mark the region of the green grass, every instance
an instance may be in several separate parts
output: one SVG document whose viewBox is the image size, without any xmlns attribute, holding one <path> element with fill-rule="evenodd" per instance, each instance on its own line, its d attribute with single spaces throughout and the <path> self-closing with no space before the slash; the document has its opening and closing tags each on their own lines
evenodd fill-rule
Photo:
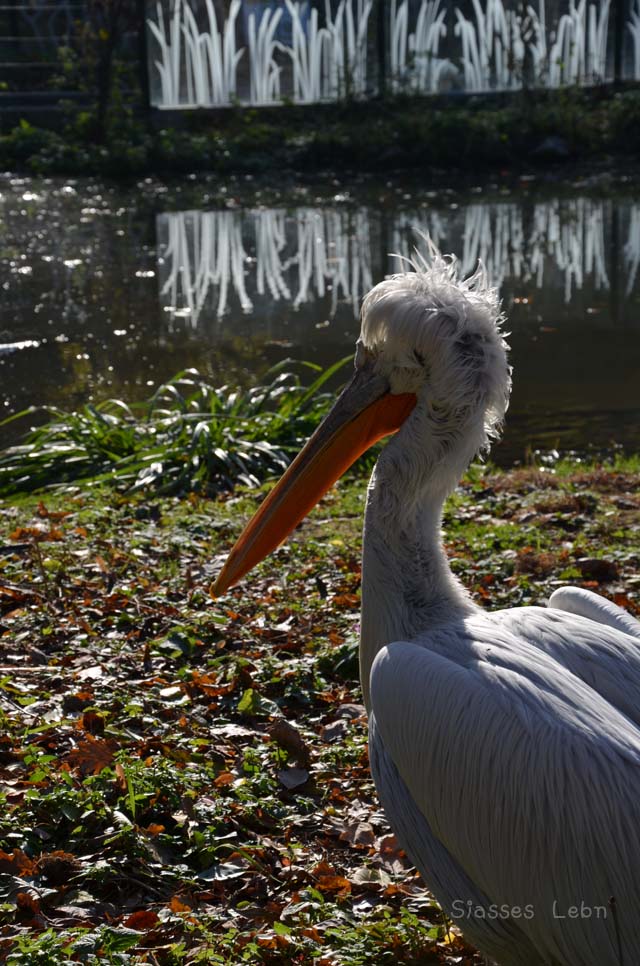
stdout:
<svg viewBox="0 0 640 966">
<path fill-rule="evenodd" d="M 258 485 L 265 479 L 281 472 L 326 412 L 333 398 L 322 389 L 346 362 L 344 358 L 324 371 L 310 362 L 298 364 L 315 378 L 305 386 L 299 374 L 285 371 L 288 360 L 271 369 L 262 385 L 246 389 L 210 386 L 194 369 L 183 372 L 161 386 L 147 402 L 132 406 L 114 398 L 69 414 L 54 408 L 45 410 L 50 420 L 30 431 L 24 442 L 0 453 L 0 497 L 73 482 L 98 484 L 107 482 L 132 489 L 152 489 L 164 493 L 196 491 L 211 493 L 232 489 L 237 484 Z M 7 419 L 2 425 L 33 414 L 30 409 Z"/>
<path fill-rule="evenodd" d="M 192 964 L 334 966 L 443 964 L 457 958 L 467 966 L 482 962 L 453 930 L 400 853 L 382 848 L 389 833 L 369 773 L 357 664 L 361 527 L 365 482 L 362 474 L 337 485 L 285 544 L 227 596 L 214 602 L 207 592 L 218 566 L 267 488 L 237 488 L 232 496 L 171 496 L 94 487 L 5 500 L 0 506 L 3 543 L 0 559 L 0 957 L 13 966 L 56 966 L 72 962 L 172 966 Z M 571 462 L 506 471 L 475 465 L 445 506 L 445 544 L 454 569 L 479 605 L 491 608 L 543 602 L 563 580 L 592 587 L 636 613 L 640 612 L 640 468 L 635 456 L 606 463 Z"/>
</svg>

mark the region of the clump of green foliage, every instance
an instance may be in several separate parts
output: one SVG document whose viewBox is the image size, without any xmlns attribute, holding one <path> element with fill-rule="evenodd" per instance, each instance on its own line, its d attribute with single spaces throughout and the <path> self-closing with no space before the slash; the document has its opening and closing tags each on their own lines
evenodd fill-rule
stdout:
<svg viewBox="0 0 640 966">
<path fill-rule="evenodd" d="M 185 370 L 160 387 L 149 400 L 135 406 L 114 398 L 70 413 L 47 406 L 49 421 L 30 430 L 25 441 L 0 453 L 0 497 L 75 481 L 112 482 L 134 490 L 151 487 L 163 493 L 194 491 L 212 493 L 231 489 L 235 484 L 256 485 L 282 471 L 324 414 L 333 397 L 322 389 L 345 362 L 345 358 L 324 371 L 308 361 L 301 366 L 317 376 L 308 387 L 297 373 L 285 371 L 289 359 L 270 370 L 262 384 L 246 389 L 210 386 L 195 370 Z M 4 424 L 35 412 L 28 410 L 11 417 Z"/>
<path fill-rule="evenodd" d="M 139 107 L 116 81 L 119 76 L 115 66 L 103 141 L 96 146 L 96 109 L 78 111 L 72 106 L 64 132 L 41 131 L 25 122 L 0 138 L 0 166 L 39 174 L 76 173 L 116 175 L 166 174 L 203 171 L 224 174 L 228 172 L 319 171 L 328 167 L 364 171 L 388 171 L 394 167 L 424 170 L 454 167 L 459 170 L 538 163 L 544 165 L 564 160 L 602 159 L 605 155 L 632 157 L 640 151 L 640 124 L 640 91 L 633 86 L 622 92 L 577 90 L 539 91 L 503 96 L 469 97 L 460 102 L 447 98 L 394 97 L 367 103 L 302 106 L 288 105 L 276 108 L 241 108 L 180 114 L 179 119 L 163 115 L 162 127 L 150 128 Z"/>
</svg>

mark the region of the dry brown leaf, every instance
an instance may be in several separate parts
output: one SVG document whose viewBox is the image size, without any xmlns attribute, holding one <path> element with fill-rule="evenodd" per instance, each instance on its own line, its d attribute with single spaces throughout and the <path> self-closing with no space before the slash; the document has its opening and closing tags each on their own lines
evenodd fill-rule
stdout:
<svg viewBox="0 0 640 966">
<path fill-rule="evenodd" d="M 145 932 L 154 928 L 160 921 L 157 913 L 152 910 L 137 910 L 124 920 L 123 925 L 128 928 L 138 931 Z"/>
<path fill-rule="evenodd" d="M 0 850 L 0 873 L 8 873 L 15 876 L 29 875 L 33 874 L 34 868 L 34 862 L 20 849 L 14 848 L 11 854 Z"/>
<path fill-rule="evenodd" d="M 112 764 L 114 751 L 112 742 L 99 739 L 87 734 L 86 738 L 80 742 L 67 756 L 68 763 L 82 775 L 96 774 Z"/>
</svg>

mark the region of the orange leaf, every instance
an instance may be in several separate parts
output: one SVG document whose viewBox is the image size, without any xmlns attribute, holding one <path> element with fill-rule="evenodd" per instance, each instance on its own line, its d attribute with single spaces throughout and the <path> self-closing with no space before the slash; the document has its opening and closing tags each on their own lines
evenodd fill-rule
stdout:
<svg viewBox="0 0 640 966">
<path fill-rule="evenodd" d="M 217 787 L 223 787 L 232 784 L 235 779 L 233 775 L 229 772 L 223 772 L 215 779 L 214 784 Z"/>
<path fill-rule="evenodd" d="M 49 511 L 45 504 L 41 500 L 38 505 L 38 516 L 42 518 L 49 519 L 55 521 L 61 520 L 70 515 L 71 511 Z"/>
<path fill-rule="evenodd" d="M 338 875 L 323 875 L 318 878 L 316 882 L 316 886 L 319 891 L 336 893 L 343 896 L 348 895 L 351 891 L 351 884 L 348 879 Z"/>
<path fill-rule="evenodd" d="M 169 905 L 171 911 L 176 912 L 188 912 L 192 911 L 191 906 L 182 901 L 178 896 L 174 895 L 171 899 Z"/>
<path fill-rule="evenodd" d="M 89 710 L 84 712 L 81 719 L 81 727 L 86 731 L 96 735 L 103 734 L 105 725 L 103 716 L 95 712 Z"/>
<path fill-rule="evenodd" d="M 113 763 L 113 751 L 111 743 L 106 741 L 95 738 L 88 733 L 86 739 L 79 742 L 77 746 L 68 754 L 68 760 L 72 767 L 78 770 L 82 775 L 97 774 Z"/>
<path fill-rule="evenodd" d="M 127 792 L 127 780 L 125 772 L 121 762 L 116 762 L 114 769 L 116 776 L 117 784 L 122 792 Z"/>
<path fill-rule="evenodd" d="M 21 850 L 14 848 L 11 854 L 0 850 L 0 873 L 8 873 L 15 876 L 29 875 L 33 874 L 34 862 Z"/>
<path fill-rule="evenodd" d="M 26 539 L 31 539 L 37 542 L 56 541 L 63 540 L 64 536 L 61 530 L 55 527 L 51 527 L 48 531 L 39 527 L 19 527 L 10 534 L 9 539 L 13 541 L 22 541 Z"/>
<path fill-rule="evenodd" d="M 143 932 L 154 928 L 159 923 L 159 916 L 155 911 L 149 910 L 138 910 L 133 913 L 124 921 L 123 925 L 128 928 Z"/>
</svg>

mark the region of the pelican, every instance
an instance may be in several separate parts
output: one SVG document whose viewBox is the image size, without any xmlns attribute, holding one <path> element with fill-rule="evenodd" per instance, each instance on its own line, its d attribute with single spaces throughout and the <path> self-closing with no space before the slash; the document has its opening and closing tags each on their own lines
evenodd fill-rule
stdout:
<svg viewBox="0 0 640 966">
<path fill-rule="evenodd" d="M 442 505 L 471 461 L 497 435 L 507 407 L 511 382 L 500 302 L 481 265 L 470 278 L 461 278 L 455 259 L 432 250 L 428 257 L 416 256 L 410 271 L 384 279 L 365 296 L 353 377 L 335 405 L 257 511 L 231 551 L 213 589 L 218 596 L 243 577 L 285 538 L 356 458 L 381 437 L 390 436 L 378 459 L 368 489 L 364 526 L 360 655 L 361 685 L 368 715 L 370 763 L 379 797 L 396 837 L 446 912 L 483 954 L 505 966 L 638 966 L 640 962 L 640 623 L 608 600 L 578 587 L 555 590 L 547 604 L 487 612 L 477 606 L 449 569 L 440 534 Z"/>
</svg>

